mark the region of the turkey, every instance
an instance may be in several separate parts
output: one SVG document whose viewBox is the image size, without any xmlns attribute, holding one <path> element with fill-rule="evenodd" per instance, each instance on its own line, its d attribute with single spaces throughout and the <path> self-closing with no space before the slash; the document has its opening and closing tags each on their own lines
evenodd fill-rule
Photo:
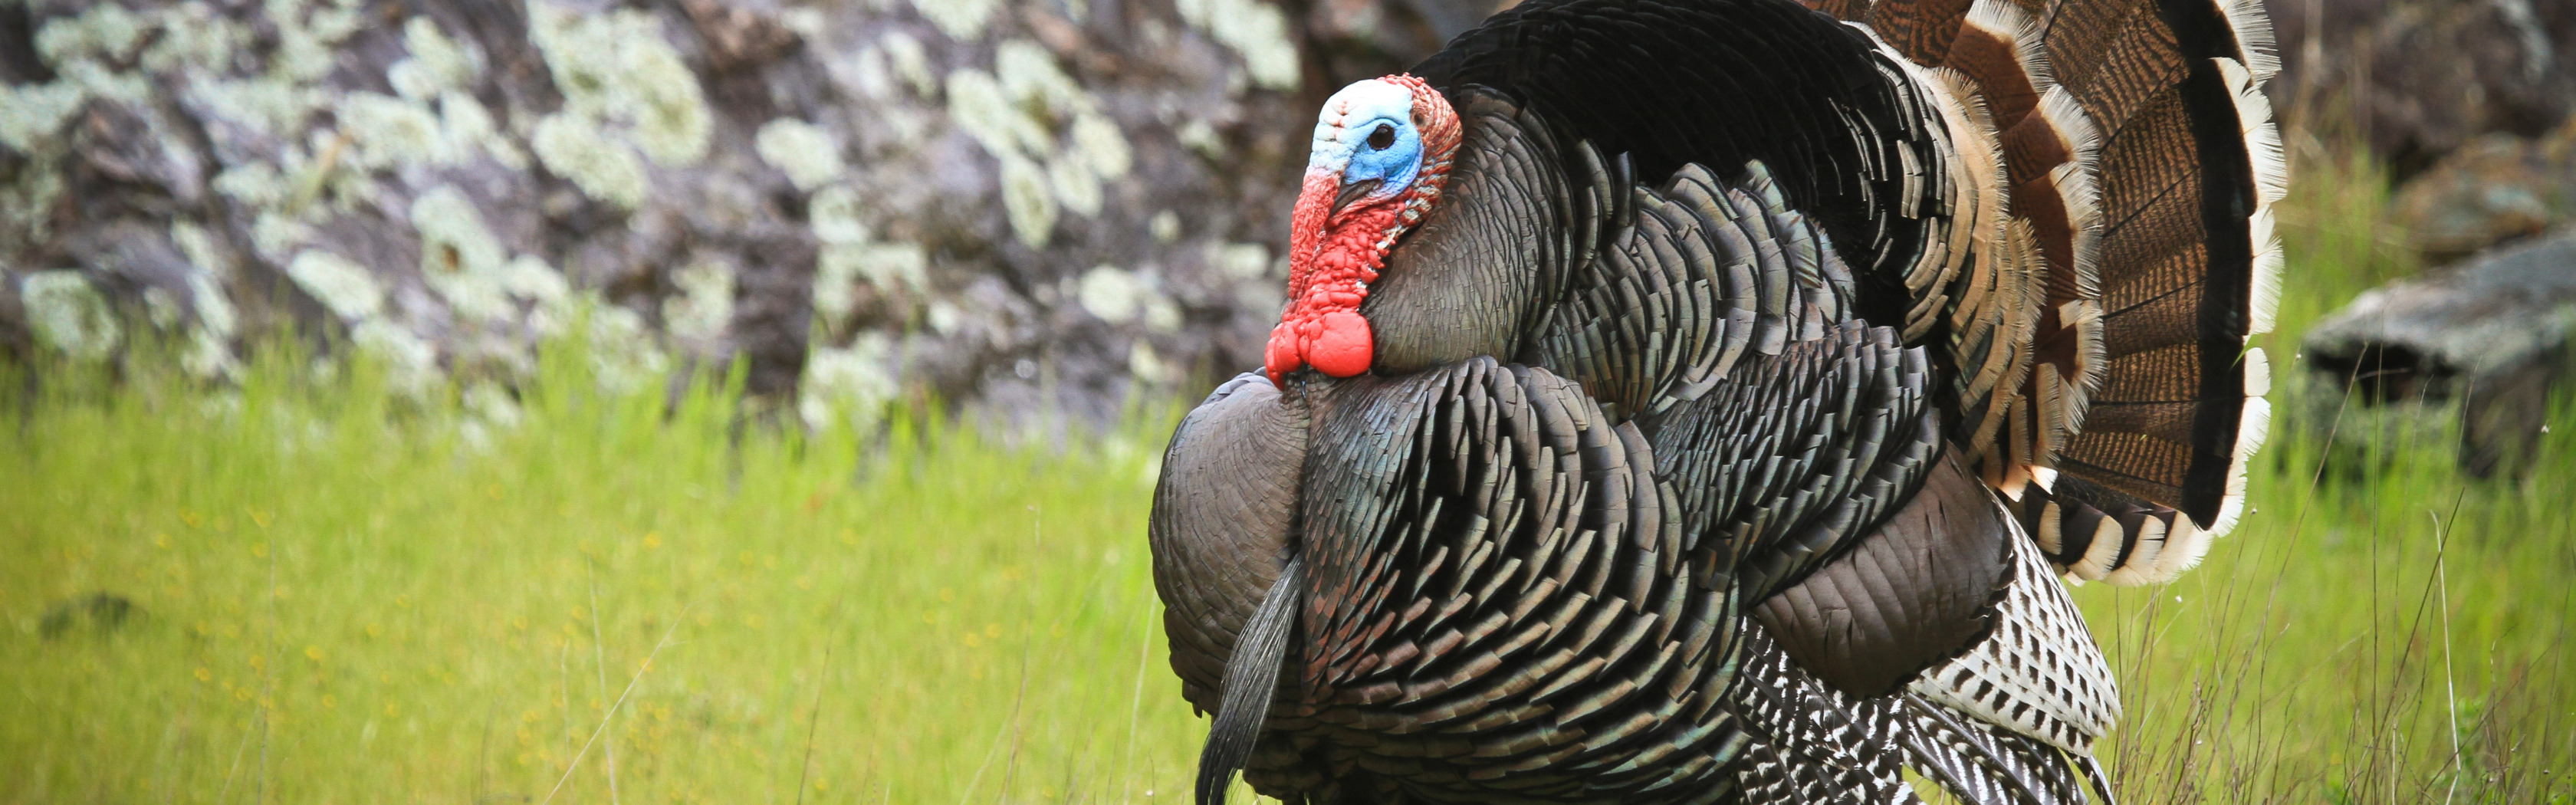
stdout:
<svg viewBox="0 0 2576 805">
<path fill-rule="evenodd" d="M 2260 83 L 2278 68 L 2254 0 L 1535 0 L 1499 14 L 1406 74 L 1354 83 L 1326 101 L 1292 219 L 1288 301 L 1258 370 L 1224 383 L 1182 421 L 1166 453 L 1148 532 L 1173 666 L 1188 702 L 1214 718 L 1195 789 L 1199 803 L 1220 802 L 1234 774 L 1287 803 L 1912 802 L 1928 787 L 1977 804 L 2109 801 L 2113 779 L 2090 752 L 2122 714 L 2112 675 L 2060 580 L 2158 584 L 2191 567 L 2242 510 L 2242 466 L 2265 432 L 2267 363 L 2247 339 L 2268 329 L 2279 257 L 2271 226 L 2286 176 Z"/>
</svg>

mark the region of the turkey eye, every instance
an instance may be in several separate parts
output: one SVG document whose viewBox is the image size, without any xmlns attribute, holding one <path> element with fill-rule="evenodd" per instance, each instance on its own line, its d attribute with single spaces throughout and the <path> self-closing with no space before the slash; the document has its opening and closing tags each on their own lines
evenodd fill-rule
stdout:
<svg viewBox="0 0 2576 805">
<path fill-rule="evenodd" d="M 1367 138 L 1367 145 L 1374 150 L 1383 150 L 1393 146 L 1395 139 L 1395 133 L 1391 125 L 1381 123 Z"/>
</svg>

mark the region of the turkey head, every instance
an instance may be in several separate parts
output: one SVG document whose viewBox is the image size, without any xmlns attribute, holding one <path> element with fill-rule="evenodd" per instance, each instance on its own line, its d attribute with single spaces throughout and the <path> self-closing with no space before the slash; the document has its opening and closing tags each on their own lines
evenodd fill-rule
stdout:
<svg viewBox="0 0 2576 805">
<path fill-rule="evenodd" d="M 1289 302 L 1266 347 L 1265 369 L 1275 383 L 1293 371 L 1309 367 L 1335 378 L 1367 373 L 1374 360 L 1377 336 L 1361 309 L 1397 241 L 1422 220 L 1440 198 L 1461 137 L 1458 116 L 1443 95 L 1412 75 L 1399 75 L 1355 82 L 1328 99 L 1319 117 L 1303 185 L 1292 214 Z"/>
</svg>

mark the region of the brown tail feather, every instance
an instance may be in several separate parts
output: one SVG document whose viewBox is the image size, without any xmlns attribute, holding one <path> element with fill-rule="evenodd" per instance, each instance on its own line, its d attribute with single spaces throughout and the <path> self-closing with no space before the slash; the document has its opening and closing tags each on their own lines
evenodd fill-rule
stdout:
<svg viewBox="0 0 2576 805">
<path fill-rule="evenodd" d="M 1908 334 L 1947 342 L 1957 375 L 1959 438 L 1987 481 L 2013 498 L 2032 534 L 2082 535 L 2082 549 L 2048 550 L 2073 575 L 2122 582 L 2159 582 L 2190 566 L 2210 539 L 2231 528 L 2241 504 L 2243 462 L 2265 431 L 2267 368 L 2246 337 L 2268 330 L 2279 262 L 2271 208 L 2285 181 L 2279 144 L 2259 85 L 2278 69 L 2267 24 L 2255 0 L 1818 0 L 1817 9 L 1867 26 L 1893 51 L 1927 71 L 1959 74 L 1950 102 L 1983 107 L 1983 131 L 1958 131 L 1967 115 L 1951 116 L 1951 141 L 1962 154 L 1988 143 L 2002 164 L 2002 213 L 1989 220 L 1955 215 L 1961 225 L 1992 228 L 1977 238 L 1979 253 L 1941 287 L 1915 284 L 1918 299 L 1946 309 L 1936 328 L 1909 324 Z"/>
</svg>

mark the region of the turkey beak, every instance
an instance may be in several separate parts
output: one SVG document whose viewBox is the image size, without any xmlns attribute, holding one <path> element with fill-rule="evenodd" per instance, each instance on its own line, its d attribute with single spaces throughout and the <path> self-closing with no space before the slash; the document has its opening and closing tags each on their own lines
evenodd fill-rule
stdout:
<svg viewBox="0 0 2576 805">
<path fill-rule="evenodd" d="M 1336 194 L 1329 209 L 1331 215 L 1337 215 L 1351 203 L 1374 193 L 1384 182 L 1380 179 L 1366 179 L 1343 185 Z"/>
</svg>

